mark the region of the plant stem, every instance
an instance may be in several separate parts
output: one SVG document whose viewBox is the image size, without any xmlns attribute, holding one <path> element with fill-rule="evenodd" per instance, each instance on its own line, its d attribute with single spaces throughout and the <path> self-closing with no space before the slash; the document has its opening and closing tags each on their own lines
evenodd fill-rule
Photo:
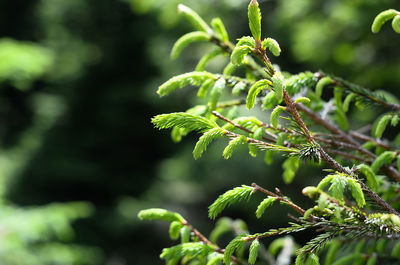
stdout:
<svg viewBox="0 0 400 265">
<path fill-rule="evenodd" d="M 336 126 L 327 120 L 322 118 L 311 110 L 302 104 L 296 104 L 296 107 L 305 114 L 318 124 L 321 125 L 331 132 L 339 136 L 347 142 L 356 146 L 358 146 L 356 150 L 368 156 L 374 160 L 376 159 L 376 155 L 364 148 L 354 139 L 349 135 L 344 132 Z M 398 182 L 400 182 L 400 174 L 397 170 L 390 166 L 385 165 L 382 167 L 382 171 L 389 176 Z"/>
<path fill-rule="evenodd" d="M 291 201 L 286 197 L 272 192 L 265 189 L 253 182 L 251 186 L 253 187 L 255 192 L 259 191 L 269 196 L 276 198 L 276 199 L 285 203 L 295 210 L 297 212 L 302 215 L 304 215 L 306 211 L 301 207 L 297 205 Z M 317 217 L 312 215 L 313 218 L 317 218 Z"/>
<path fill-rule="evenodd" d="M 376 145 L 385 148 L 387 150 L 395 150 L 392 147 L 376 139 L 366 135 L 360 133 L 355 131 L 349 131 L 350 135 L 361 140 L 365 141 L 369 142 L 368 141 L 372 142 Z"/>
<path fill-rule="evenodd" d="M 223 249 L 222 249 L 217 245 L 213 243 L 208 239 L 201 233 L 189 223 L 185 220 L 183 221 L 183 225 L 189 227 L 189 228 L 194 235 L 201 241 L 204 243 L 209 245 L 214 248 L 215 252 L 217 252 L 222 254 L 226 251 Z M 231 256 L 231 260 L 238 265 L 241 264 L 238 259 L 234 256 Z"/>
<path fill-rule="evenodd" d="M 395 111 L 400 111 L 400 105 L 393 103 L 386 102 L 386 101 L 374 95 L 368 93 L 372 93 L 367 89 L 363 88 L 360 86 L 352 83 L 343 79 L 320 71 L 320 72 L 317 73 L 319 78 L 321 78 L 325 76 L 329 76 L 334 82 L 334 85 L 343 87 L 358 95 L 358 96 L 366 98 L 378 104 Z"/>
<path fill-rule="evenodd" d="M 386 210 L 400 217 L 400 214 L 378 195 L 373 191 L 356 176 L 352 172 L 341 165 L 335 160 L 316 142 L 299 114 L 296 106 L 304 106 L 301 104 L 296 104 L 284 88 L 284 100 L 287 106 L 287 110 L 291 113 L 298 126 L 302 129 L 305 134 L 307 141 L 311 144 L 319 146 L 319 151 L 321 158 L 333 168 L 339 172 L 352 176 L 357 179 L 357 181 L 372 199 Z M 264 54 L 257 54 L 267 67 L 270 65 L 269 60 L 266 60 L 267 57 L 264 50 Z M 334 126 L 330 126 L 335 130 L 336 133 L 341 135 L 344 134 L 342 131 Z M 358 143 L 350 137 L 348 135 L 349 142 L 357 145 Z M 311 111 L 314 117 L 316 114 Z"/>
</svg>

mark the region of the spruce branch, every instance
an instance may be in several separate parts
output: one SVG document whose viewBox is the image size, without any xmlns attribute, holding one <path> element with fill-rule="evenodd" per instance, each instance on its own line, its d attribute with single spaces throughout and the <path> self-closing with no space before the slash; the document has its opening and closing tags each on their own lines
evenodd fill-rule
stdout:
<svg viewBox="0 0 400 265">
<path fill-rule="evenodd" d="M 212 114 L 218 118 L 226 122 L 231 124 L 235 127 L 247 133 L 251 134 L 255 133 L 252 130 L 248 129 L 233 121 L 222 115 L 216 111 L 213 111 Z M 272 139 L 266 138 L 268 137 L 263 136 L 262 139 L 268 142 L 270 142 L 274 143 L 276 142 Z"/>
<path fill-rule="evenodd" d="M 277 193 L 274 193 L 270 191 L 263 188 L 255 183 L 254 182 L 251 186 L 254 188 L 254 192 L 256 192 L 258 191 L 263 193 L 267 195 L 275 198 L 279 201 L 283 202 L 288 205 L 297 212 L 303 216 L 304 215 L 306 211 L 301 207 L 294 203 L 280 192 L 278 188 L 277 191 L 276 189 Z M 317 219 L 317 217 L 312 215 L 310 216 L 314 219 Z"/>
<path fill-rule="evenodd" d="M 185 220 L 158 210 L 154 213 L 146 213 L 147 219 L 157 219 L 172 221 L 170 228 L 171 238 L 176 238 L 182 226 L 193 234 L 196 239 L 219 254 L 218 259 L 209 258 L 216 264 L 221 261 L 223 253 L 224 264 L 241 263 L 233 254 L 243 247 L 243 243 L 251 241 L 249 263 L 255 264 L 260 246 L 259 239 L 313 229 L 320 234 L 298 250 L 298 257 L 295 263 L 319 264 L 318 251 L 334 238 L 347 240 L 357 238 L 383 238 L 398 239 L 400 231 L 400 215 L 388 202 L 398 199 L 393 193 L 399 191 L 393 188 L 380 197 L 375 191 L 380 192 L 383 185 L 379 186 L 381 179 L 374 174 L 380 171 L 400 182 L 400 172 L 394 168 L 393 162 L 397 157 L 400 168 L 399 152 L 385 142 L 365 135 L 360 131 L 346 133 L 348 126 L 346 114 L 352 101 L 382 106 L 393 111 L 381 116 L 374 131 L 374 136 L 380 139 L 390 121 L 393 127 L 399 122 L 400 105 L 391 102 L 379 93 L 371 91 L 335 76 L 320 72 L 314 74 L 310 72 L 301 73 L 285 80 L 279 70 L 275 68 L 267 54 L 279 55 L 281 51 L 279 45 L 274 39 L 268 38 L 261 40 L 261 14 L 257 0 L 251 0 L 248 8 L 249 26 L 253 37 L 244 37 L 239 39 L 236 46 L 232 44 L 221 20 L 213 19 L 211 28 L 193 11 L 181 5 L 180 10 L 199 31 L 187 34 L 177 41 L 172 52 L 174 58 L 190 43 L 200 41 L 211 41 L 219 47 L 203 57 L 198 64 L 196 71 L 175 77 L 160 86 L 158 93 L 164 95 L 187 85 L 201 86 L 197 95 L 204 98 L 211 89 L 208 104 L 201 113 L 175 113 L 156 116 L 153 121 L 157 128 L 173 128 L 181 136 L 190 131 L 197 131 L 203 133 L 196 145 L 194 152 L 195 158 L 199 157 L 210 142 L 218 137 L 227 136 L 231 140 L 223 153 L 224 158 L 229 158 L 236 149 L 243 144 L 248 143 L 251 156 L 257 155 L 257 150 L 279 151 L 288 153 L 289 157 L 283 164 L 285 182 L 291 181 L 292 177 L 300 164 L 299 160 L 322 160 L 335 172 L 322 179 L 318 186 L 303 188 L 303 193 L 313 199 L 318 198 L 314 207 L 306 210 L 295 203 L 276 188 L 274 192 L 265 189 L 254 183 L 250 186 L 237 187 L 221 195 L 209 208 L 209 214 L 212 219 L 228 206 L 234 203 L 249 199 L 253 193 L 259 191 L 269 196 L 259 204 L 256 213 L 257 218 L 261 217 L 265 210 L 276 201 L 288 205 L 302 217 L 288 216 L 296 222 L 285 228 L 271 229 L 266 232 L 250 235 L 242 234 L 230 242 L 224 251 L 209 240 Z M 264 96 L 263 105 L 265 109 L 274 109 L 271 113 L 270 124 L 264 124 L 254 117 L 228 118 L 215 111 L 245 104 L 249 110 L 260 102 L 260 95 Z M 167 249 L 162 255 L 168 256 L 173 263 L 186 255 L 200 256 L 211 251 L 203 251 L 203 245 L 195 242 L 185 246 Z M 204 71 L 208 61 L 220 54 L 231 54 L 231 61 L 225 68 L 222 74 L 214 74 Z M 315 109 L 322 108 L 321 95 L 325 86 L 335 87 L 333 98 L 330 105 L 324 109 L 325 115 L 320 116 L 308 107 Z M 243 92 L 247 92 L 247 100 L 242 99 L 225 102 L 218 102 L 225 87 L 232 87 L 232 94 L 237 97 Z M 347 262 L 372 256 L 376 258 L 378 254 L 364 255 L 359 250 L 355 253 L 341 258 L 336 263 Z M 375 155 L 362 145 L 366 142 L 387 150 L 383 154 Z M 354 165 L 351 169 L 338 162 L 333 155 L 365 164 Z M 368 198 L 370 206 L 380 205 L 382 213 L 369 213 L 364 210 Z M 246 78 L 237 77 L 232 74 L 241 65 L 246 66 Z M 309 128 L 315 124 L 323 127 L 331 133 L 313 133 Z M 335 111 L 336 125 L 324 117 L 331 110 Z M 400 16 L 396 13 L 394 30 L 400 30 Z M 279 124 L 280 118 L 288 120 L 289 124 L 286 129 Z M 304 98 L 304 90 L 316 86 L 315 93 L 311 92 Z M 374 23 L 375 31 L 382 26 L 382 20 Z M 265 161 L 269 164 L 272 152 L 267 152 Z M 351 194 L 353 201 L 347 200 L 346 187 Z M 221 128 L 216 122 L 216 118 L 226 123 Z M 284 111 L 291 115 L 284 118 L 279 116 Z M 321 189 L 329 185 L 330 195 Z M 252 57 L 258 57 L 262 63 L 257 63 Z M 268 94 L 264 93 L 264 89 L 270 90 Z M 365 183 L 361 177 L 366 177 Z"/>
<path fill-rule="evenodd" d="M 319 152 L 321 157 L 326 163 L 339 172 L 347 174 L 355 177 L 363 189 L 367 192 L 368 196 L 374 200 L 378 204 L 382 207 L 389 212 L 400 216 L 400 214 L 391 206 L 377 194 L 373 191 L 365 184 L 355 176 L 352 172 L 345 168 L 335 160 L 320 146 Z M 296 107 L 303 104 L 296 104 L 286 90 L 287 89 L 283 89 L 284 95 L 284 100 L 287 106 L 287 110 L 289 111 L 296 122 L 305 134 L 306 138 L 309 143 L 314 145 L 318 145 L 305 124 L 298 111 Z M 260 49 L 256 51 L 256 53 L 267 67 L 271 67 L 271 64 L 264 50 Z M 334 126 L 335 131 L 340 134 L 344 134 L 340 129 Z M 349 137 L 350 140 L 353 144 L 355 141 Z M 272 74 L 273 76 L 274 70 L 272 66 Z M 317 115 L 311 111 L 313 116 Z"/>
<path fill-rule="evenodd" d="M 361 144 L 354 139 L 351 135 L 347 134 L 338 127 L 326 119 L 321 118 L 320 116 L 302 104 L 296 104 L 296 107 L 302 112 L 310 118 L 316 123 L 322 126 L 334 134 L 337 135 L 345 141 L 358 147 L 354 150 L 356 150 L 374 160 L 375 160 L 377 156 L 371 152 L 364 148 L 363 148 Z M 381 168 L 383 172 L 398 182 L 400 182 L 400 174 L 397 170 L 390 166 L 385 165 Z"/>
<path fill-rule="evenodd" d="M 350 82 L 339 77 L 338 77 L 321 71 L 317 73 L 318 77 L 321 78 L 328 77 L 332 79 L 335 86 L 339 86 L 344 88 L 360 97 L 361 97 L 370 102 L 373 103 L 380 105 L 391 110 L 398 111 L 400 111 L 400 105 L 395 103 L 388 102 L 385 98 L 377 93 L 370 90 L 362 87 L 356 84 Z"/>
</svg>

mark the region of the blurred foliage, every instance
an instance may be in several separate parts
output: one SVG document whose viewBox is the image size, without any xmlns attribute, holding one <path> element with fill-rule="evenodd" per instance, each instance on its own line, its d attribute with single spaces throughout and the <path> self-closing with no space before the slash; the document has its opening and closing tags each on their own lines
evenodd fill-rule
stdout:
<svg viewBox="0 0 400 265">
<path fill-rule="evenodd" d="M 75 237 L 71 224 L 75 219 L 87 217 L 92 214 L 92 206 L 87 203 L 70 203 L 31 207 L 19 207 L 9 202 L 4 196 L 9 182 L 21 172 L 34 154 L 40 147 L 45 133 L 54 123 L 63 110 L 63 104 L 57 97 L 45 94 L 35 93 L 31 103 L 33 112 L 32 124 L 21 133 L 17 142 L 7 149 L 3 149 L 0 155 L 0 241 L 0 263 L 5 264 L 97 264 L 101 261 L 101 252 L 94 248 L 68 244 Z M 1 69 L 1 76 L 3 81 L 8 80 L 19 89 L 27 89 L 30 83 L 41 75 L 45 73 L 51 60 L 50 52 L 36 44 L 22 43 L 8 39 L 0 41 L 0 57 L 4 58 Z"/>
<path fill-rule="evenodd" d="M 10 39 L 0 39 L 0 82 L 7 80 L 11 81 L 14 86 L 20 89 L 27 88 L 30 84 L 33 81 L 45 73 L 48 72 L 52 65 L 54 57 L 52 50 L 33 43 L 20 42 Z"/>
<path fill-rule="evenodd" d="M 65 203 L 63 204 L 54 204 L 38 207 L 16 207 L 12 205 L 4 204 L 0 206 L 1 212 L 0 216 L 1 238 L 0 260 L 2 264 L 39 264 L 99 264 L 102 259 L 102 254 L 97 248 L 78 245 L 69 243 L 74 237 L 74 232 L 70 223 L 79 218 L 88 217 L 92 211 L 91 207 L 86 203 Z"/>
</svg>

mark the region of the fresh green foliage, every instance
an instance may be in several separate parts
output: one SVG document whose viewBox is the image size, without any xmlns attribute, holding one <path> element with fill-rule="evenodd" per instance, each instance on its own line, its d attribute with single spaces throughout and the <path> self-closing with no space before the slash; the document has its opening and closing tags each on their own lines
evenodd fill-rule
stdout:
<svg viewBox="0 0 400 265">
<path fill-rule="evenodd" d="M 216 243 L 220 237 L 224 234 L 229 232 L 232 231 L 233 223 L 234 223 L 232 219 L 227 217 L 222 217 L 217 221 L 215 226 L 211 233 L 209 239 L 210 237 L 211 242 L 215 242 Z"/>
<path fill-rule="evenodd" d="M 180 4 L 179 3 L 178 8 L 179 13 L 183 15 L 193 26 L 195 28 L 198 30 L 205 32 L 212 32 L 211 28 L 208 25 L 197 13 L 188 7 L 182 4 Z"/>
<path fill-rule="evenodd" d="M 263 48 L 266 49 L 268 48 L 271 53 L 275 56 L 279 56 L 281 52 L 281 49 L 278 42 L 274 39 L 270 38 L 267 38 L 263 40 L 262 45 Z"/>
<path fill-rule="evenodd" d="M 245 46 L 254 47 L 255 45 L 255 41 L 253 37 L 246 36 L 244 37 L 240 37 L 242 38 L 238 39 L 237 46 L 236 44 L 237 47 L 241 46 Z"/>
<path fill-rule="evenodd" d="M 179 259 L 178 260 L 187 256 L 190 260 L 191 259 L 198 257 L 206 256 L 208 253 L 212 251 L 212 248 L 208 245 L 201 242 L 192 242 L 188 243 L 184 243 L 173 247 L 168 248 L 164 248 L 160 256 L 163 260 L 164 259 L 168 261 L 173 260 Z"/>
<path fill-rule="evenodd" d="M 398 140 L 385 139 L 387 125 L 398 126 L 400 106 L 396 97 L 385 92 L 373 91 L 343 79 L 321 71 L 314 73 L 308 71 L 296 74 L 289 74 L 274 64 L 269 55 L 279 56 L 281 52 L 279 43 L 270 37 L 262 38 L 261 29 L 261 15 L 258 1 L 251 0 L 248 6 L 249 27 L 252 35 L 239 38 L 236 44 L 231 43 L 226 28 L 219 18 L 211 20 L 212 29 L 195 13 L 185 7 L 186 16 L 199 32 L 190 33 L 177 41 L 172 53 L 178 55 L 190 42 L 206 40 L 218 46 L 200 59 L 195 71 L 174 77 L 159 87 L 158 93 L 162 96 L 187 85 L 200 86 L 198 95 L 205 103 L 183 113 L 160 114 L 151 120 L 157 129 L 173 128 L 174 139 L 179 140 L 191 131 L 203 133 L 192 152 L 196 159 L 203 155 L 210 143 L 218 138 L 230 138 L 229 142 L 223 152 L 223 158 L 228 159 L 242 145 L 247 144 L 252 158 L 265 151 L 264 160 L 270 166 L 279 155 L 285 155 L 284 161 L 278 160 L 283 169 L 282 179 L 287 185 L 291 184 L 300 168 L 314 167 L 320 173 L 308 176 L 307 182 L 319 181 L 317 187 L 309 186 L 302 189 L 302 193 L 313 201 L 313 207 L 304 209 L 278 189 L 271 191 L 254 184 L 237 187 L 223 193 L 209 207 L 209 218 L 214 219 L 227 207 L 250 199 L 254 193 L 261 193 L 265 196 L 255 211 L 256 218 L 261 218 L 266 210 L 277 201 L 293 209 L 297 216 L 289 215 L 294 221 L 287 226 L 249 235 L 249 228 L 240 220 L 235 220 L 225 217 L 218 220 L 208 239 L 183 219 L 176 219 L 175 213 L 163 214 L 165 210 L 156 209 L 157 214 L 148 212 L 138 214 L 146 219 L 158 219 L 170 221 L 170 237 L 175 240 L 181 235 L 181 244 L 163 251 L 161 257 L 167 260 L 167 264 L 176 264 L 181 260 L 185 263 L 215 265 L 223 262 L 227 264 L 242 264 L 243 256 L 248 253 L 248 264 L 255 264 L 258 258 L 260 263 L 320 265 L 320 261 L 327 265 L 354 264 L 374 264 L 390 256 L 396 259 L 400 244 L 395 244 L 400 232 L 400 217 L 397 192 L 400 180 L 399 165 L 394 165 L 395 158 L 400 164 Z M 394 31 L 399 32 L 399 13 L 393 9 L 379 14 L 372 27 L 373 32 L 378 32 L 385 22 L 392 19 Z M 214 74 L 205 71 L 208 62 L 217 56 L 230 54 L 230 62 L 221 67 L 222 74 Z M 302 246 L 298 246 L 288 234 L 299 232 L 309 229 L 318 234 Z M 367 123 L 361 112 L 373 107 L 380 111 L 371 111 L 375 122 L 372 129 L 366 127 L 358 130 L 357 126 Z M 216 243 L 229 234 L 237 235 L 223 250 Z M 277 237 L 265 253 L 262 243 L 264 237 Z M 269 174 L 268 178 L 277 178 L 276 174 Z M 270 124 L 263 122 L 270 115 Z M 250 117 L 244 113 L 250 110 Z M 196 37 L 187 39 L 190 34 Z"/>
<path fill-rule="evenodd" d="M 258 239 L 255 239 L 251 244 L 250 248 L 249 253 L 248 263 L 250 264 L 254 264 L 256 262 L 258 254 L 260 247 L 260 243 Z"/>
<path fill-rule="evenodd" d="M 169 114 L 163 114 L 155 116 L 152 121 L 156 128 L 162 129 L 166 129 L 174 127 L 182 128 L 191 131 L 195 130 L 203 132 L 219 126 L 215 122 L 200 116 L 195 115 L 187 113 L 171 113 Z"/>
<path fill-rule="evenodd" d="M 382 138 L 383 133 L 386 128 L 386 127 L 391 119 L 392 119 L 392 115 L 384 115 L 384 116 L 380 118 L 376 126 L 375 131 L 375 136 L 378 138 Z"/>
<path fill-rule="evenodd" d="M 188 226 L 184 226 L 180 231 L 181 243 L 188 243 L 190 240 L 191 231 L 189 227 Z"/>
<path fill-rule="evenodd" d="M 265 133 L 265 129 L 261 127 L 257 128 L 251 137 L 256 140 L 262 140 Z M 258 153 L 258 147 L 250 144 L 249 147 L 249 154 L 254 157 L 256 157 Z"/>
<path fill-rule="evenodd" d="M 197 142 L 195 147 L 193 151 L 193 155 L 195 159 L 197 159 L 201 157 L 203 153 L 207 148 L 210 143 L 217 138 L 221 137 L 224 135 L 225 131 L 222 129 L 218 127 L 216 128 L 214 128 L 206 132 L 200 137 L 198 142 Z"/>
<path fill-rule="evenodd" d="M 386 151 L 378 156 L 373 163 L 372 162 L 371 168 L 374 173 L 377 173 L 380 169 L 382 166 L 387 165 L 393 162 L 397 155 L 396 152 L 388 151 Z"/>
<path fill-rule="evenodd" d="M 376 176 L 373 170 L 369 166 L 364 164 L 361 164 L 357 167 L 360 172 L 366 176 L 368 186 L 372 189 L 375 190 L 377 190 L 378 186 L 378 182 L 376 178 Z"/>
<path fill-rule="evenodd" d="M 267 208 L 269 208 L 276 200 L 276 198 L 274 197 L 269 196 L 269 197 L 265 199 L 259 204 L 257 208 L 256 213 L 257 218 L 261 218 Z"/>
<path fill-rule="evenodd" d="M 361 207 L 365 206 L 366 202 L 365 201 L 364 195 L 362 191 L 361 185 L 358 183 L 356 179 L 352 178 L 347 178 L 348 184 L 349 186 L 353 197 L 356 201 L 358 206 Z"/>
<path fill-rule="evenodd" d="M 322 162 L 321 161 L 320 151 L 319 148 L 321 147 L 311 144 L 304 144 L 300 150 L 299 157 L 301 160 L 306 161 L 310 161 L 318 163 Z"/>
<path fill-rule="evenodd" d="M 271 111 L 270 121 L 272 125 L 274 128 L 278 128 L 279 124 L 279 117 L 282 112 L 286 110 L 286 108 L 282 106 L 276 106 L 272 112 Z"/>
<path fill-rule="evenodd" d="M 257 1 L 251 1 L 248 7 L 248 10 L 249 26 L 253 36 L 256 41 L 260 41 L 261 39 L 261 13 L 259 7 L 259 5 Z"/>
<path fill-rule="evenodd" d="M 275 73 L 272 78 L 273 88 L 275 92 L 276 96 L 278 100 L 278 101 L 282 101 L 283 97 L 284 82 L 284 78 L 281 72 L 275 72 Z"/>
<path fill-rule="evenodd" d="M 326 265 L 330 265 L 334 262 L 335 256 L 337 252 L 340 248 L 341 245 L 339 241 L 337 240 L 332 240 L 332 242 L 330 244 L 329 249 L 326 255 L 325 262 Z"/>
<path fill-rule="evenodd" d="M 217 56 L 223 53 L 221 49 L 216 49 L 204 55 L 200 60 L 197 65 L 195 69 L 195 71 L 204 71 L 206 67 L 209 62 L 210 61 Z M 209 81 L 211 80 L 208 80 L 205 82 Z"/>
<path fill-rule="evenodd" d="M 284 182 L 288 184 L 292 182 L 296 174 L 296 173 L 300 166 L 300 161 L 298 158 L 298 157 L 293 156 L 288 158 L 287 158 L 282 165 L 282 166 L 284 170 L 282 177 L 283 177 Z"/>
<path fill-rule="evenodd" d="M 213 219 L 228 206 L 240 201 L 247 200 L 248 200 L 255 190 L 250 186 L 242 185 L 242 187 L 238 187 L 228 191 L 218 197 L 218 198 L 209 208 L 209 216 L 212 220 Z"/>
<path fill-rule="evenodd" d="M 180 230 L 182 229 L 183 225 L 180 221 L 174 221 L 172 222 L 171 223 L 169 229 L 170 238 L 174 240 L 178 239 L 180 234 Z"/>
<path fill-rule="evenodd" d="M 240 235 L 234 239 L 226 246 L 224 254 L 224 261 L 225 265 L 230 265 L 231 256 L 233 255 L 235 251 L 239 249 L 244 244 L 243 237 Z"/>
<path fill-rule="evenodd" d="M 225 159 L 229 159 L 232 155 L 234 151 L 236 151 L 239 146 L 247 142 L 247 138 L 245 136 L 241 135 L 241 136 L 236 137 L 231 140 L 226 148 L 225 148 L 223 152 L 223 156 Z"/>
<path fill-rule="evenodd" d="M 247 108 L 249 109 L 253 108 L 255 104 L 256 98 L 264 88 L 269 87 L 270 83 L 271 85 L 270 81 L 266 80 L 261 80 L 253 84 L 253 85 L 249 90 L 247 97 L 246 104 Z"/>
<path fill-rule="evenodd" d="M 350 103 L 356 98 L 356 94 L 355 93 L 351 93 L 347 95 L 343 103 L 343 110 L 344 112 L 348 112 L 349 111 Z"/>
<path fill-rule="evenodd" d="M 295 103 L 297 104 L 301 103 L 307 105 L 312 101 L 308 98 L 306 97 L 300 97 L 296 99 Z"/>
<path fill-rule="evenodd" d="M 246 55 L 251 52 L 252 52 L 252 48 L 250 46 L 244 45 L 242 46 L 236 46 L 233 51 L 231 55 L 231 61 L 233 65 L 238 65 L 242 64 L 244 60 Z"/>
<path fill-rule="evenodd" d="M 1 238 L 2 249 L 0 252 L 0 259 L 3 264 L 18 264 L 21 257 L 25 258 L 29 258 L 29 264 L 39 265 L 42 264 L 99 264 L 103 257 L 102 252 L 97 248 L 71 244 L 71 240 L 75 237 L 75 232 L 71 225 L 73 221 L 82 218 L 86 218 L 92 214 L 94 209 L 90 204 L 81 202 L 76 202 L 72 203 L 55 203 L 39 207 L 17 207 L 9 205 L 1 205 L 0 223 L 1 227 L 7 228 L 7 232 Z"/>
<path fill-rule="evenodd" d="M 212 79 L 208 79 L 210 80 L 205 81 L 201 86 L 198 91 L 197 96 L 201 98 L 204 98 L 209 90 L 215 85 L 215 81 Z M 202 66 L 199 67 L 202 68 Z"/>
<path fill-rule="evenodd" d="M 245 90 L 247 86 L 246 83 L 242 82 L 238 82 L 237 85 L 236 83 L 232 90 L 232 94 L 235 96 L 241 95 L 240 94 L 241 92 Z"/>
<path fill-rule="evenodd" d="M 373 33 L 378 33 L 381 29 L 384 24 L 388 21 L 394 18 L 399 15 L 399 12 L 393 9 L 389 9 L 378 14 L 374 20 L 372 25 L 371 29 Z M 393 26 L 393 29 L 397 32 L 396 26 L 397 25 Z M 393 22 L 393 24 L 396 24 L 396 22 Z"/>
<path fill-rule="evenodd" d="M 178 222 L 182 222 L 184 221 L 183 217 L 179 214 L 174 212 L 168 211 L 164 209 L 156 208 L 151 208 L 153 209 L 149 209 L 143 210 L 138 213 L 138 217 L 142 220 L 161 220 L 171 222 L 177 221 Z"/>
<path fill-rule="evenodd" d="M 324 87 L 333 83 L 333 80 L 329 77 L 323 77 L 323 78 L 319 80 L 316 86 L 316 88 L 315 93 L 318 98 L 320 98 L 322 94 L 323 90 Z"/>
<path fill-rule="evenodd" d="M 400 12 L 398 12 L 398 13 L 394 18 L 392 21 L 392 27 L 395 32 L 400 34 Z"/>
<path fill-rule="evenodd" d="M 270 109 L 274 107 L 275 106 L 280 103 L 277 98 L 276 93 L 274 91 L 270 91 L 264 98 L 263 100 L 263 104 L 262 106 L 264 110 L 266 109 Z"/>
<path fill-rule="evenodd" d="M 223 255 L 216 255 L 210 259 L 209 260 L 206 265 L 217 265 L 223 262 Z"/>
<path fill-rule="evenodd" d="M 173 59 L 177 59 L 185 47 L 192 43 L 197 42 L 205 42 L 210 40 L 210 36 L 206 33 L 201 31 L 195 31 L 197 32 L 192 32 L 184 35 L 180 38 L 177 40 L 172 49 L 171 54 L 171 58 Z"/>
<path fill-rule="evenodd" d="M 319 183 L 318 188 L 321 189 L 325 188 L 327 185 L 332 184 L 328 190 L 332 192 L 332 196 L 341 201 L 343 201 L 345 188 L 347 185 L 350 189 L 353 197 L 356 201 L 359 207 L 365 206 L 365 199 L 360 185 L 355 178 L 348 175 L 337 173 L 338 174 L 329 175 L 326 177 Z"/>
<path fill-rule="evenodd" d="M 320 265 L 318 256 L 314 254 L 311 254 L 307 256 L 305 255 L 298 255 L 295 262 L 296 265 L 304 265 L 302 264 L 309 265 Z"/>
<path fill-rule="evenodd" d="M 319 262 L 319 257 L 315 254 L 310 254 L 310 255 L 307 260 L 307 265 L 317 265 L 321 264 Z"/>
<path fill-rule="evenodd" d="M 208 105 L 209 106 L 211 110 L 214 110 L 216 108 L 218 101 L 221 96 L 226 85 L 226 82 L 224 78 L 219 78 L 215 83 L 210 92 L 210 95 Z"/>
<path fill-rule="evenodd" d="M 221 39 L 225 42 L 229 42 L 229 37 L 225 27 L 221 19 L 219 18 L 214 18 L 211 22 L 211 24 L 214 30 L 220 35 Z"/>
<path fill-rule="evenodd" d="M 315 74 L 311 72 L 305 72 L 303 73 L 298 73 L 300 74 L 290 76 L 290 78 L 285 79 L 285 86 L 287 91 L 292 95 L 299 93 L 303 88 L 311 89 L 312 88 L 317 84 L 318 80 Z"/>
<path fill-rule="evenodd" d="M 160 86 L 157 92 L 160 96 L 164 96 L 174 91 L 179 88 L 182 88 L 188 85 L 199 86 L 205 81 L 210 79 L 215 80 L 216 78 L 211 73 L 205 72 L 190 72 L 192 73 L 188 73 L 177 76 L 172 78 Z"/>
<path fill-rule="evenodd" d="M 393 248 L 391 254 L 392 257 L 395 257 L 400 260 L 400 242 L 397 242 L 395 246 Z"/>
</svg>

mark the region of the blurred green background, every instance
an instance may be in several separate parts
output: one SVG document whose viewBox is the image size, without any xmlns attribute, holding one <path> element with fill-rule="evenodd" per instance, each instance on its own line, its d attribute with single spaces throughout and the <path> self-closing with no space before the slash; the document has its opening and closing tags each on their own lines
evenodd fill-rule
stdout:
<svg viewBox="0 0 400 265">
<path fill-rule="evenodd" d="M 0 6 L 0 262 L 7 265 L 22 264 L 163 264 L 158 257 L 162 248 L 175 244 L 168 239 L 167 224 L 140 222 L 136 213 L 143 208 L 160 207 L 178 211 L 207 236 L 215 222 L 207 219 L 207 208 L 220 193 L 237 185 L 255 182 L 270 189 L 276 186 L 306 207 L 310 204 L 297 187 L 315 184 L 321 173 L 318 168 L 302 168 L 292 185 L 285 185 L 281 180 L 281 160 L 277 159 L 269 168 L 261 157 L 251 158 L 245 148 L 228 161 L 223 161 L 221 154 L 224 142 L 215 143 L 201 159 L 195 161 L 191 154 L 197 135 L 190 135 L 178 144 L 173 143 L 168 132 L 153 129 L 149 120 L 156 114 L 185 110 L 195 103 L 194 90 L 186 89 L 160 99 L 155 92 L 158 86 L 173 75 L 193 70 L 200 56 L 213 47 L 207 44 L 190 46 L 178 61 L 169 60 L 169 52 L 176 38 L 193 29 L 176 12 L 177 3 L 183 3 L 194 9 L 208 21 L 217 16 L 222 18 L 230 34 L 231 41 L 249 33 L 247 25 L 247 0 L 180 0 L 2 0 Z M 392 0 L 267 0 L 259 2 L 263 13 L 263 33 L 278 40 L 284 52 L 274 61 L 284 70 L 294 73 L 307 70 L 316 71 L 321 69 L 373 89 L 385 89 L 400 97 L 400 39 L 387 24 L 377 36 L 370 33 L 370 26 L 376 14 L 388 8 L 400 9 L 399 1 Z M 278 207 L 261 220 L 255 220 L 256 202 L 226 210 L 225 215 L 246 220 L 252 233 L 281 225 L 287 221 L 285 209 Z M 375 110 L 366 110 L 356 118 L 362 121 L 373 117 Z M 219 71 L 228 58 L 210 64 L 210 71 Z M 295 238 L 300 244 L 311 235 L 303 234 Z"/>
</svg>

